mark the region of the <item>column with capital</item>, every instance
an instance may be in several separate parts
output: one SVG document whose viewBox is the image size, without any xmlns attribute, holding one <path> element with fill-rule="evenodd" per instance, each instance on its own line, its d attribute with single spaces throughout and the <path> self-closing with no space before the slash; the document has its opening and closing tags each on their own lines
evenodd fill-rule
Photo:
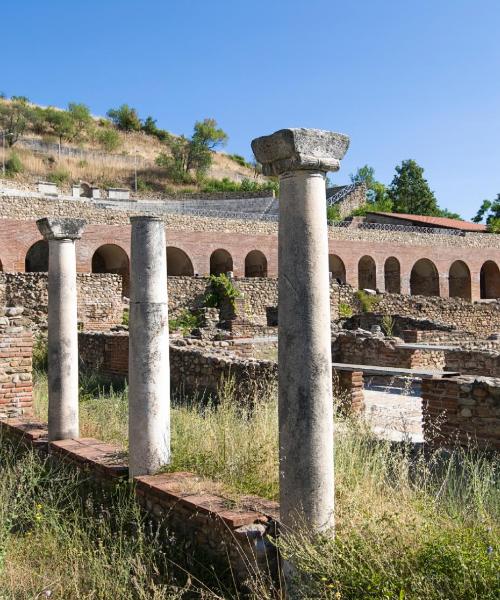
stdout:
<svg viewBox="0 0 500 600">
<path fill-rule="evenodd" d="M 37 221 L 38 229 L 49 245 L 48 287 L 48 437 L 50 441 L 79 438 L 79 424 L 78 351 L 77 310 L 76 268 L 75 241 L 81 237 L 85 223 L 82 219 L 60 218 L 44 218 Z"/>
<path fill-rule="evenodd" d="M 331 529 L 334 524 L 334 451 L 329 280 L 325 177 L 327 171 L 337 171 L 350 142 L 346 135 L 315 129 L 285 129 L 252 141 L 252 148 L 266 175 L 280 176 L 278 266 L 279 289 L 278 344 L 280 479 L 280 511 L 282 524 L 289 529 L 302 522 L 316 531 Z"/>
</svg>

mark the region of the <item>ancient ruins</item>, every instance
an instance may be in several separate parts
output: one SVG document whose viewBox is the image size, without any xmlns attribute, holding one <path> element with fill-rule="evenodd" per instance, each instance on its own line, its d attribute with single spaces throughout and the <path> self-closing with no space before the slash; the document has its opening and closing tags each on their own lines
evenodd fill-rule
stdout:
<svg viewBox="0 0 500 600">
<path fill-rule="evenodd" d="M 6 190 L 0 210 L 1 261 L 0 304 L 4 306 L 0 320 L 0 426 L 5 432 L 88 471 L 102 484 L 133 480 L 138 503 L 158 522 L 167 519 L 170 527 L 220 558 L 229 557 L 237 577 L 244 581 L 249 558 L 267 566 L 277 557 L 269 536 L 275 535 L 277 521 L 287 530 L 304 521 L 314 531 L 330 531 L 335 525 L 334 486 L 334 409 L 360 416 L 380 437 L 443 446 L 473 442 L 484 448 L 500 450 L 500 238 L 465 225 L 391 223 L 381 215 L 339 226 L 327 225 L 325 210 L 325 173 L 337 170 L 350 142 L 346 135 L 312 129 L 287 129 L 253 140 L 252 147 L 265 172 L 280 177 L 279 221 L 273 212 L 277 199 L 255 200 L 261 212 L 238 211 L 236 199 L 219 199 L 218 210 L 206 207 L 208 200 L 171 203 L 141 202 L 110 193 L 108 198 L 58 198 L 39 192 Z M 280 503 L 250 496 L 234 509 L 220 496 L 186 491 L 195 476 L 188 473 L 158 473 L 170 460 L 170 393 L 177 388 L 217 395 L 221 381 L 230 378 L 249 392 L 263 382 L 279 382 Z M 129 451 L 89 438 L 79 438 L 78 368 L 85 368 L 112 378 L 129 379 Z M 31 359 L 34 338 L 48 336 L 49 426 L 30 419 L 32 386 Z M 225 202 L 232 210 L 220 210 Z"/>
</svg>

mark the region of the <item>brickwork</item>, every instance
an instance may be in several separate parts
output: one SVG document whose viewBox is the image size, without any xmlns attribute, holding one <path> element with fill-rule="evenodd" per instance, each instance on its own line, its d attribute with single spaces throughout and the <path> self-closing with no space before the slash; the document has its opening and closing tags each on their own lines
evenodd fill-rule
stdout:
<svg viewBox="0 0 500 600">
<path fill-rule="evenodd" d="M 410 293 L 410 272 L 418 259 L 427 258 L 434 263 L 439 280 L 439 290 L 441 297 L 449 294 L 451 267 L 457 261 L 463 261 L 470 270 L 470 288 L 472 300 L 480 298 L 480 270 L 487 260 L 500 265 L 500 236 L 470 232 L 464 236 L 397 231 L 367 230 L 345 227 L 330 227 L 329 232 L 330 253 L 339 256 L 345 268 L 347 280 L 354 288 L 358 288 L 358 264 L 364 255 L 372 256 L 375 266 L 374 285 L 382 291 L 385 287 L 385 268 L 387 260 L 397 257 L 401 275 L 400 288 L 403 293 Z M 129 215 L 141 211 L 139 203 L 135 212 L 106 209 L 86 200 L 55 200 L 27 197 L 4 197 L 1 210 L 0 236 L 12 242 L 0 250 L 0 257 L 5 271 L 24 271 L 24 261 L 28 248 L 40 238 L 34 223 L 35 218 L 46 216 L 80 216 L 88 221 L 86 232 L 77 247 L 78 271 L 90 272 L 93 253 L 103 244 L 117 244 L 130 256 L 130 243 Z M 245 272 L 245 257 L 253 250 L 260 250 L 266 256 L 268 276 L 277 276 L 277 223 L 247 219 L 228 219 L 176 214 L 164 216 L 168 245 L 178 248 L 187 254 L 192 264 L 194 274 L 207 275 L 210 270 L 210 255 L 217 249 L 224 249 L 231 254 L 235 276 L 243 276 Z"/>
<path fill-rule="evenodd" d="M 25 327 L 21 308 L 4 308 L 0 312 L 0 418 L 19 416 L 32 413 L 32 357 L 33 339 L 31 331 Z"/>
<path fill-rule="evenodd" d="M 451 446 L 457 443 L 465 445 L 472 441 L 480 447 L 487 447 L 500 449 L 500 386 L 498 380 L 481 377 L 462 376 L 457 378 L 434 380 L 422 380 L 423 423 L 424 437 L 430 444 Z"/>
<path fill-rule="evenodd" d="M 355 414 L 363 414 L 365 408 L 364 395 L 364 389 L 363 372 L 354 371 L 352 372 L 349 371 L 333 370 L 333 386 L 334 396 L 339 400 L 339 409 L 343 412 Z"/>
</svg>

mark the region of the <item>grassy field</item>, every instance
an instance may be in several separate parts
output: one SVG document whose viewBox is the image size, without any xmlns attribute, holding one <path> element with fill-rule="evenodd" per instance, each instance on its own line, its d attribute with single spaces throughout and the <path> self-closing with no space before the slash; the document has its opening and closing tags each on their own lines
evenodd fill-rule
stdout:
<svg viewBox="0 0 500 600">
<path fill-rule="evenodd" d="M 359 422 L 341 421 L 339 425 L 336 443 L 336 538 L 313 538 L 306 532 L 284 538 L 280 543 L 282 552 L 298 567 L 300 598 L 450 600 L 497 599 L 500 595 L 500 461 L 477 451 L 457 449 L 450 453 L 437 452 L 415 455 L 409 446 L 394 447 L 388 442 L 378 440 Z M 255 493 L 276 499 L 278 491 L 278 466 L 277 415 L 275 390 L 269 390 L 251 412 L 238 406 L 234 399 L 238 394 L 229 383 L 221 390 L 222 402 L 218 408 L 208 406 L 201 411 L 197 402 L 177 402 L 172 413 L 173 470 L 191 470 L 216 480 L 219 489 L 237 499 L 239 493 Z M 127 444 L 127 389 L 102 388 L 95 379 L 83 377 L 81 411 L 82 434 Z M 42 418 L 46 410 L 46 378 L 40 377 L 37 383 L 37 412 Z M 255 597 L 271 597 L 261 588 Z"/>
</svg>

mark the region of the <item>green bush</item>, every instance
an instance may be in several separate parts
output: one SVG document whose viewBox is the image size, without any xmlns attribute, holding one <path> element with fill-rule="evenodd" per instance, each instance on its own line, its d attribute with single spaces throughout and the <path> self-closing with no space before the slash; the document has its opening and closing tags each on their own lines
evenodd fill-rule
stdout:
<svg viewBox="0 0 500 600">
<path fill-rule="evenodd" d="M 230 158 L 241 166 L 250 168 L 252 166 L 247 163 L 247 162 L 243 156 L 236 154 L 231 154 L 233 155 L 228 155 L 229 157 Z"/>
<path fill-rule="evenodd" d="M 129 325 L 129 308 L 125 308 L 123 311 L 122 320 L 122 325 L 127 326 Z"/>
<path fill-rule="evenodd" d="M 240 296 L 240 292 L 234 285 L 231 279 L 225 274 L 221 274 L 219 275 L 211 275 L 210 277 L 209 288 L 205 295 L 204 304 L 209 307 L 221 308 L 224 301 L 228 301 L 234 309 L 235 305 L 235 299 Z"/>
<path fill-rule="evenodd" d="M 355 293 L 360 302 L 361 306 L 363 312 L 373 312 L 374 308 L 377 306 L 380 301 L 380 296 L 371 295 L 363 290 L 359 290 Z"/>
<path fill-rule="evenodd" d="M 221 179 L 208 179 L 203 182 L 202 188 L 202 192 L 208 193 L 215 192 L 263 192 L 274 191 L 276 194 L 279 190 L 278 182 L 270 181 L 262 183 L 254 180 L 244 179 L 240 182 L 233 181 L 228 178 Z"/>
<path fill-rule="evenodd" d="M 138 177 L 137 180 L 137 190 L 141 192 L 148 192 L 153 190 L 154 189 L 152 184 L 142 178 Z"/>
<path fill-rule="evenodd" d="M 184 310 L 177 319 L 169 319 L 169 328 L 170 332 L 176 331 L 180 330 L 184 336 L 189 335 L 193 329 L 197 328 L 199 324 L 199 320 L 197 316 L 192 313 L 188 310 Z"/>
<path fill-rule="evenodd" d="M 111 152 L 116 150 L 120 147 L 121 143 L 121 139 L 119 133 L 115 130 L 110 128 L 106 128 L 101 130 L 97 133 L 97 141 L 107 152 Z"/>
<path fill-rule="evenodd" d="M 128 132 L 141 130 L 141 122 L 138 116 L 136 109 L 124 104 L 116 109 L 110 109 L 107 113 L 107 115 L 112 122 L 121 130 Z"/>
<path fill-rule="evenodd" d="M 12 152 L 9 158 L 5 164 L 5 168 L 7 176 L 13 176 L 22 172 L 23 172 L 24 168 L 23 164 L 20 158 L 16 153 Z"/>
<path fill-rule="evenodd" d="M 394 318 L 390 315 L 384 315 L 382 319 L 381 327 L 387 336 L 392 337 L 395 324 L 395 322 Z"/>
<path fill-rule="evenodd" d="M 70 177 L 70 173 L 66 170 L 62 168 L 58 168 L 48 175 L 47 180 L 53 183 L 59 184 L 63 184 L 69 181 Z"/>
<path fill-rule="evenodd" d="M 349 304 L 345 303 L 340 303 L 339 306 L 339 317 L 342 318 L 348 318 L 352 317 L 353 313 L 353 309 L 352 308 Z"/>
<path fill-rule="evenodd" d="M 327 206 L 327 220 L 330 221 L 340 221 L 342 220 L 340 214 L 339 207 L 335 205 L 333 206 Z"/>
</svg>

